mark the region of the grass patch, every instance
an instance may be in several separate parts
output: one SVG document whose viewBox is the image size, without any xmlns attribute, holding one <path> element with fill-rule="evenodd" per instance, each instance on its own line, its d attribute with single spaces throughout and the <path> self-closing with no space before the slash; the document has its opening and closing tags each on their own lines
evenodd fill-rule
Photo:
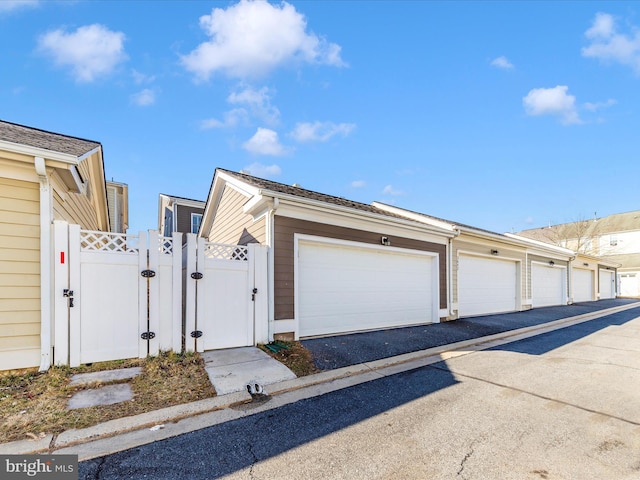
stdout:
<svg viewBox="0 0 640 480">
<path fill-rule="evenodd" d="M 215 396 L 215 392 L 207 376 L 202 358 L 197 354 L 178 354 L 167 352 L 154 357 L 110 362 L 103 362 L 71 369 L 67 367 L 53 367 L 43 374 L 32 370 L 0 373 L 0 439 L 4 442 L 42 437 L 48 434 L 57 434 L 69 429 L 86 427 L 107 421 Z M 104 385 L 97 382 L 83 386 L 69 386 L 70 377 L 77 373 L 85 373 L 138 366 L 143 367 L 143 374 L 129 381 L 134 393 L 133 400 L 113 405 L 93 407 L 69 411 L 65 408 L 68 400 L 77 391 Z"/>
<path fill-rule="evenodd" d="M 257 345 L 262 350 L 288 367 L 296 376 L 300 377 L 320 372 L 320 371 L 315 365 L 311 352 L 303 346 L 300 342 L 282 341 L 278 341 L 274 343 L 287 347 L 277 352 L 270 351 L 264 344 Z"/>
</svg>

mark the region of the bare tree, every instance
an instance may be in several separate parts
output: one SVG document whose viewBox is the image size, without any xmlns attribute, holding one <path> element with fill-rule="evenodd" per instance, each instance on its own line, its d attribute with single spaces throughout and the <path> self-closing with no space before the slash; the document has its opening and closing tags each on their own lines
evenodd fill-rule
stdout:
<svg viewBox="0 0 640 480">
<path fill-rule="evenodd" d="M 591 219 L 581 218 L 571 222 L 528 231 L 521 232 L 521 235 L 570 249 L 578 253 L 597 255 L 607 254 L 600 251 L 600 244 L 599 240 L 601 228 L 597 218 Z"/>
</svg>

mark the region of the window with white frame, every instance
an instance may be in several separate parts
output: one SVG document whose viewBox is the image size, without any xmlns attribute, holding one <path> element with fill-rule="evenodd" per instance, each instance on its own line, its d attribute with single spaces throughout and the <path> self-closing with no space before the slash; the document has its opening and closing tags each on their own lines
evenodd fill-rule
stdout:
<svg viewBox="0 0 640 480">
<path fill-rule="evenodd" d="M 197 234 L 199 230 L 202 218 L 202 214 L 192 213 L 191 216 L 191 233 L 193 233 Z"/>
</svg>

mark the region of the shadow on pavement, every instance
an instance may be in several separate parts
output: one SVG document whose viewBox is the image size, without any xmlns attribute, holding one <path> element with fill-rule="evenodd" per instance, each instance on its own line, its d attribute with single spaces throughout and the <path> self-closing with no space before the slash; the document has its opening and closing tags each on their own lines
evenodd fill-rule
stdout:
<svg viewBox="0 0 640 480">
<path fill-rule="evenodd" d="M 581 339 L 596 332 L 611 326 L 619 326 L 640 316 L 640 308 L 634 308 L 626 311 L 613 314 L 597 319 L 567 327 L 561 329 L 556 331 L 517 341 L 489 349 L 488 350 L 497 350 L 528 354 L 533 355 L 541 355 L 547 353 L 563 346 Z"/>
<path fill-rule="evenodd" d="M 458 383 L 450 372 L 445 369 L 422 368 L 387 377 L 308 399 L 267 411 L 105 457 L 80 463 L 79 479 L 104 479 L 143 478 L 150 479 L 171 478 L 206 479 L 219 478 L 313 441 L 319 438 L 348 427 L 414 400 Z"/>
</svg>

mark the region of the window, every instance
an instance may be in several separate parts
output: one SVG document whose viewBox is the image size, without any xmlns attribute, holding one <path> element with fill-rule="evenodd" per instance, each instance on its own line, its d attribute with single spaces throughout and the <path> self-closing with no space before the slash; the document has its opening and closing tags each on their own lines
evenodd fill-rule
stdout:
<svg viewBox="0 0 640 480">
<path fill-rule="evenodd" d="M 202 218 L 202 214 L 191 213 L 191 233 L 193 233 L 197 234 L 199 230 Z"/>
</svg>

